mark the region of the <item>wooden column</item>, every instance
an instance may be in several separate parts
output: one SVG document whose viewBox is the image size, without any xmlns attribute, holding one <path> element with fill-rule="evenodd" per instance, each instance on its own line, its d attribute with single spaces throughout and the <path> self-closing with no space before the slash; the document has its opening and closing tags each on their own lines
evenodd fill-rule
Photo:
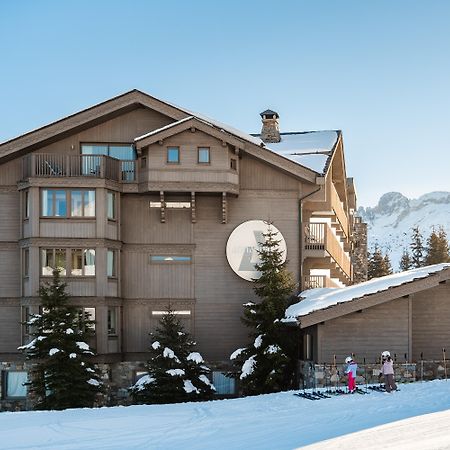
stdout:
<svg viewBox="0 0 450 450">
<path fill-rule="evenodd" d="M 164 192 L 162 191 L 160 191 L 160 204 L 161 202 L 160 211 L 160 219 L 161 223 L 165 223 L 166 222 L 165 215 L 165 207 Z"/>
<path fill-rule="evenodd" d="M 222 195 L 222 224 L 226 224 L 227 222 L 227 196 L 226 192 L 223 192 Z"/>
<path fill-rule="evenodd" d="M 195 192 L 191 192 L 191 221 L 192 223 L 196 223 L 196 205 Z"/>
</svg>

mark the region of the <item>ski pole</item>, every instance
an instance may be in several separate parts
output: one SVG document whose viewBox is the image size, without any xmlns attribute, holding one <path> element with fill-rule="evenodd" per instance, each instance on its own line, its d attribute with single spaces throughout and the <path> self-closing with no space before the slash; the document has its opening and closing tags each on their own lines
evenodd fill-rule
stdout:
<svg viewBox="0 0 450 450">
<path fill-rule="evenodd" d="M 443 354 L 444 370 L 445 379 L 447 380 L 447 376 L 446 359 L 446 351 L 444 347 L 442 350 Z"/>
<path fill-rule="evenodd" d="M 424 368 L 423 357 L 423 353 L 422 351 L 420 355 L 421 361 L 421 382 L 423 382 L 423 376 Z"/>
<path fill-rule="evenodd" d="M 368 391 L 368 384 L 366 366 L 366 359 L 364 356 L 363 360 L 364 368 L 365 387 L 366 394 Z"/>
<path fill-rule="evenodd" d="M 333 356 L 333 371 L 335 375 L 336 377 L 337 375 L 336 358 L 336 357 L 335 353 Z M 337 391 L 337 387 L 338 379 L 335 378 L 335 391 Z"/>
<path fill-rule="evenodd" d="M 409 381 L 409 376 L 408 361 L 408 357 L 406 352 L 404 355 L 405 359 L 406 373 L 407 377 L 406 375 L 407 381 Z"/>
</svg>

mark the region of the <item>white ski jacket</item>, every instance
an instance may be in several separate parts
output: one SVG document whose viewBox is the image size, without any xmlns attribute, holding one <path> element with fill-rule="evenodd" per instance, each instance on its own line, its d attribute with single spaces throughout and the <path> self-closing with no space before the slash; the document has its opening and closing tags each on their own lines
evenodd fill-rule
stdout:
<svg viewBox="0 0 450 450">
<path fill-rule="evenodd" d="M 387 375 L 394 374 L 393 361 L 388 361 L 386 360 L 383 364 L 381 370 L 381 371 L 383 375 Z"/>
</svg>

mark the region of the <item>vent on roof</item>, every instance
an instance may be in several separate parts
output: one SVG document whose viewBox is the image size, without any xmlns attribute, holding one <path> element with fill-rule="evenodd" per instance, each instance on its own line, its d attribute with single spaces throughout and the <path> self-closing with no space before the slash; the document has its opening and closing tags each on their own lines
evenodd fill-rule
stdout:
<svg viewBox="0 0 450 450">
<path fill-rule="evenodd" d="M 262 120 L 261 141 L 268 143 L 277 143 L 281 140 L 280 136 L 279 125 L 279 116 L 277 112 L 268 109 L 260 113 Z"/>
</svg>

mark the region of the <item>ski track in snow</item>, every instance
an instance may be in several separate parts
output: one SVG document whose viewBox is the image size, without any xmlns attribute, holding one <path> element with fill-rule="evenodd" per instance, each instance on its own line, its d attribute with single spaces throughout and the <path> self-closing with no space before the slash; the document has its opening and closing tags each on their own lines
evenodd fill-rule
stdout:
<svg viewBox="0 0 450 450">
<path fill-rule="evenodd" d="M 155 405 L 43 412 L 0 413 L 0 450 L 32 450 L 117 449 L 186 450 L 215 449 L 276 450 L 293 449 L 316 443 L 312 448 L 372 448 L 367 446 L 367 440 L 376 435 L 378 444 L 372 447 L 385 448 L 381 436 L 393 443 L 400 443 L 388 448 L 414 448 L 427 449 L 450 448 L 450 434 L 447 430 L 450 417 L 450 381 L 434 381 L 400 386 L 402 391 L 391 394 L 373 392 L 369 395 L 349 395 L 314 401 L 296 397 L 289 392 L 228 400 L 167 405 Z M 429 440 L 430 428 L 426 427 L 420 435 L 428 439 L 427 443 L 419 442 L 418 436 L 408 445 L 401 443 L 414 430 L 419 430 L 421 421 L 434 427 L 443 436 L 435 435 Z M 432 421 L 429 416 L 414 417 L 446 410 L 441 416 L 444 422 Z M 438 438 L 449 446 L 428 446 L 429 443 L 439 443 Z M 414 416 L 412 425 L 407 422 L 394 422 Z M 320 442 L 334 438 L 338 439 L 328 442 Z"/>
</svg>

